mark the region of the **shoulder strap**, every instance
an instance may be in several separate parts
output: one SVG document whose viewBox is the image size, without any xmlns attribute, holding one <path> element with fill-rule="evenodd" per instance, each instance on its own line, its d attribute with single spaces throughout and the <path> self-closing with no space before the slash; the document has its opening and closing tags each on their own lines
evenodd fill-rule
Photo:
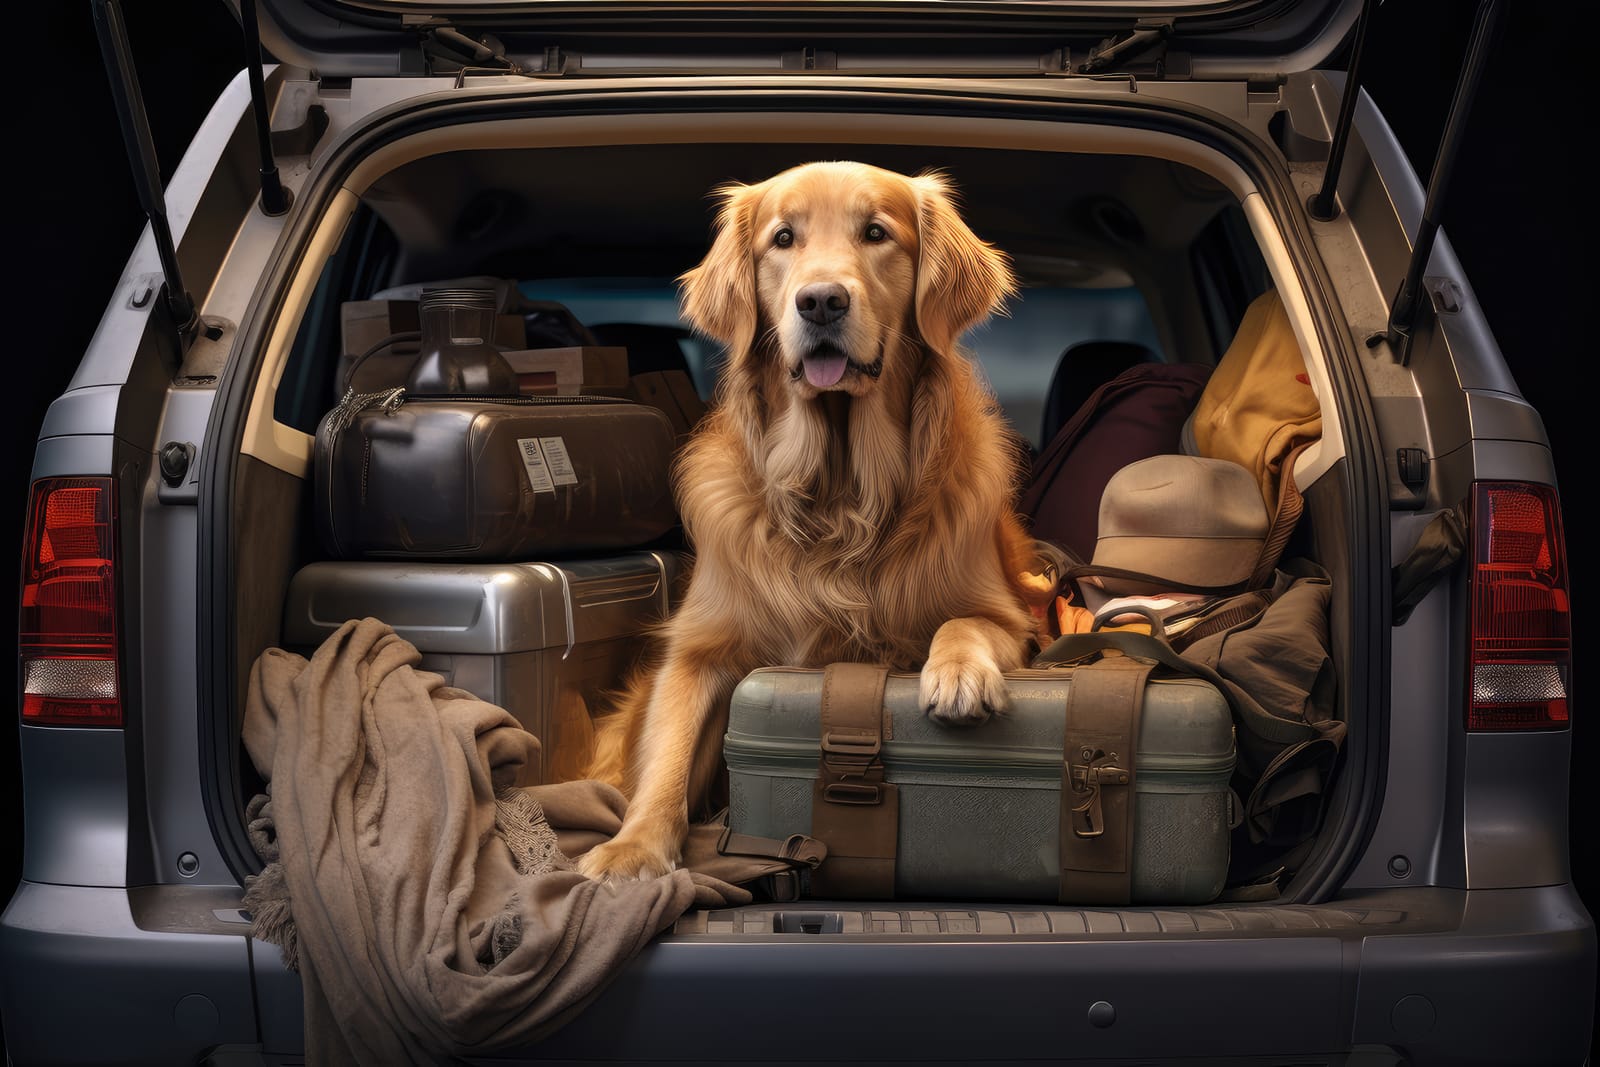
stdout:
<svg viewBox="0 0 1600 1067">
<path fill-rule="evenodd" d="M 827 844 L 827 855 L 810 879 L 815 896 L 867 899 L 893 898 L 898 829 L 898 797 L 896 787 L 885 781 L 881 742 L 892 737 L 892 725 L 883 705 L 887 668 L 866 664 L 836 663 L 824 670 L 820 731 L 821 750 L 812 806 L 812 835 Z"/>
<path fill-rule="evenodd" d="M 1251 585 L 1247 582 L 1240 582 L 1225 586 L 1208 586 L 1179 582 L 1152 573 L 1094 564 L 1078 564 L 1066 568 L 1062 573 L 1062 580 L 1076 588 L 1086 578 L 1108 578 L 1136 582 L 1148 587 L 1151 591 L 1188 593 L 1215 596 L 1230 596 L 1247 590 Z"/>
<path fill-rule="evenodd" d="M 1059 898 L 1062 903 L 1124 905 L 1131 900 L 1131 869 L 1136 752 L 1146 684 L 1156 664 L 1115 655 L 1074 669 L 1067 695 L 1063 756 L 1059 847 L 1061 868 Z"/>
<path fill-rule="evenodd" d="M 1274 743 L 1288 745 L 1320 736 L 1321 732 L 1316 727 L 1275 717 L 1266 712 L 1252 701 L 1237 700 L 1235 686 L 1207 664 L 1186 658 L 1175 651 L 1166 640 L 1149 634 L 1123 630 L 1101 630 L 1092 632 L 1062 635 L 1033 661 L 1032 666 L 1041 668 L 1085 663 L 1108 649 L 1156 663 L 1178 674 L 1202 679 L 1217 687 L 1252 732 Z"/>
<path fill-rule="evenodd" d="M 1294 468 L 1301 454 L 1320 439 L 1320 434 L 1295 445 L 1283 458 L 1276 505 L 1271 518 L 1268 532 L 1249 582 L 1253 587 L 1270 579 L 1303 511 L 1304 506 L 1303 497 L 1297 485 Z"/>
</svg>

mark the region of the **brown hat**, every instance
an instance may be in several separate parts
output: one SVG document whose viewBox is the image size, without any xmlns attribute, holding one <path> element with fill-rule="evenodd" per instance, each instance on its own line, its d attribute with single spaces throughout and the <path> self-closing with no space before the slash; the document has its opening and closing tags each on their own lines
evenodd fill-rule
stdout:
<svg viewBox="0 0 1600 1067">
<path fill-rule="evenodd" d="M 1142 572 L 1184 587 L 1227 588 L 1250 579 L 1271 523 L 1256 480 L 1246 468 L 1232 461 L 1185 455 L 1159 455 L 1124 466 L 1106 484 L 1100 504 L 1097 542 L 1091 566 Z M 1097 582 L 1107 593 L 1126 594 L 1162 592 L 1150 583 L 1103 577 Z"/>
</svg>

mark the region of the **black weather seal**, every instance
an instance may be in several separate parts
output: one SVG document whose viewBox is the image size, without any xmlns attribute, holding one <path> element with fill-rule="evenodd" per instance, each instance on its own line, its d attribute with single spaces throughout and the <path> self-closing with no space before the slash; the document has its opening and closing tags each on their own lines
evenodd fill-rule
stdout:
<svg viewBox="0 0 1600 1067">
<path fill-rule="evenodd" d="M 260 175 L 261 189 L 259 201 L 262 212 L 268 216 L 280 216 L 288 211 L 292 198 L 290 193 L 282 184 L 274 156 L 270 115 L 266 104 L 259 32 L 255 0 L 240 0 L 240 17 L 245 41 L 245 56 L 260 158 Z"/>
<path fill-rule="evenodd" d="M 1373 21 L 1372 16 L 1380 0 L 1364 0 L 1355 31 L 1351 54 L 1346 67 L 1346 76 L 1340 110 L 1334 130 L 1322 187 L 1308 202 L 1308 212 L 1314 220 L 1326 222 L 1338 217 L 1339 211 L 1335 198 L 1336 189 L 1360 91 L 1360 75 L 1364 47 Z"/>
<path fill-rule="evenodd" d="M 1402 366 L 1409 365 L 1412 343 L 1412 328 L 1419 303 L 1423 272 L 1430 258 L 1439 227 L 1442 204 L 1467 123 L 1467 116 L 1485 65 L 1499 10 L 1498 0 L 1481 0 L 1477 10 L 1463 65 L 1452 100 L 1439 151 L 1430 176 L 1425 203 L 1406 276 L 1392 304 L 1385 337 L 1396 360 Z"/>
<path fill-rule="evenodd" d="M 194 300 L 183 283 L 166 209 L 157 159 L 119 0 L 92 0 L 92 13 L 139 199 L 149 221 L 165 282 L 163 298 L 177 331 L 178 352 L 186 351 L 199 321 Z"/>
</svg>

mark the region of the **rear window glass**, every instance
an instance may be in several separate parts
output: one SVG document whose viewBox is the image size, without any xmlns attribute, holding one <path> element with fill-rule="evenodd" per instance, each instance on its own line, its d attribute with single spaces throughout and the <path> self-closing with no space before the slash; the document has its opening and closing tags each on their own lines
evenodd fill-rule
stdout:
<svg viewBox="0 0 1600 1067">
<path fill-rule="evenodd" d="M 995 317 L 967 334 L 965 344 L 986 375 L 1007 416 L 1019 432 L 1037 448 L 1043 445 L 1039 440 L 1046 393 L 1061 356 L 1075 344 L 1092 341 L 1122 341 L 1145 345 L 1159 358 L 1161 350 L 1151 312 L 1137 286 L 1105 288 L 1029 287 L 1010 303 L 1007 315 Z M 603 333 L 607 325 L 630 324 L 687 328 L 680 315 L 676 284 L 671 278 L 598 279 L 540 279 L 521 283 L 518 288 L 529 298 L 564 304 L 580 322 Z M 695 335 L 679 341 L 699 393 L 711 397 L 722 352 L 717 343 Z"/>
</svg>

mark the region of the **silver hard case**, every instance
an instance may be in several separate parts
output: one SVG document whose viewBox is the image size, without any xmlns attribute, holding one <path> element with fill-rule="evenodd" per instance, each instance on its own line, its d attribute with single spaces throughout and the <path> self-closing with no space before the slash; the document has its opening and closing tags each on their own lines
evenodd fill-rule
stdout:
<svg viewBox="0 0 1600 1067">
<path fill-rule="evenodd" d="M 605 710 L 608 693 L 617 689 L 643 649 L 647 628 L 667 615 L 685 570 L 674 552 L 642 551 L 608 558 L 578 561 L 477 564 L 331 561 L 308 564 L 292 578 L 285 611 L 284 646 L 307 655 L 350 618 L 374 617 L 388 624 L 422 653 L 421 669 L 440 674 L 451 684 L 510 711 L 541 743 L 540 782 L 576 778 L 590 743 L 592 717 Z"/>
</svg>

